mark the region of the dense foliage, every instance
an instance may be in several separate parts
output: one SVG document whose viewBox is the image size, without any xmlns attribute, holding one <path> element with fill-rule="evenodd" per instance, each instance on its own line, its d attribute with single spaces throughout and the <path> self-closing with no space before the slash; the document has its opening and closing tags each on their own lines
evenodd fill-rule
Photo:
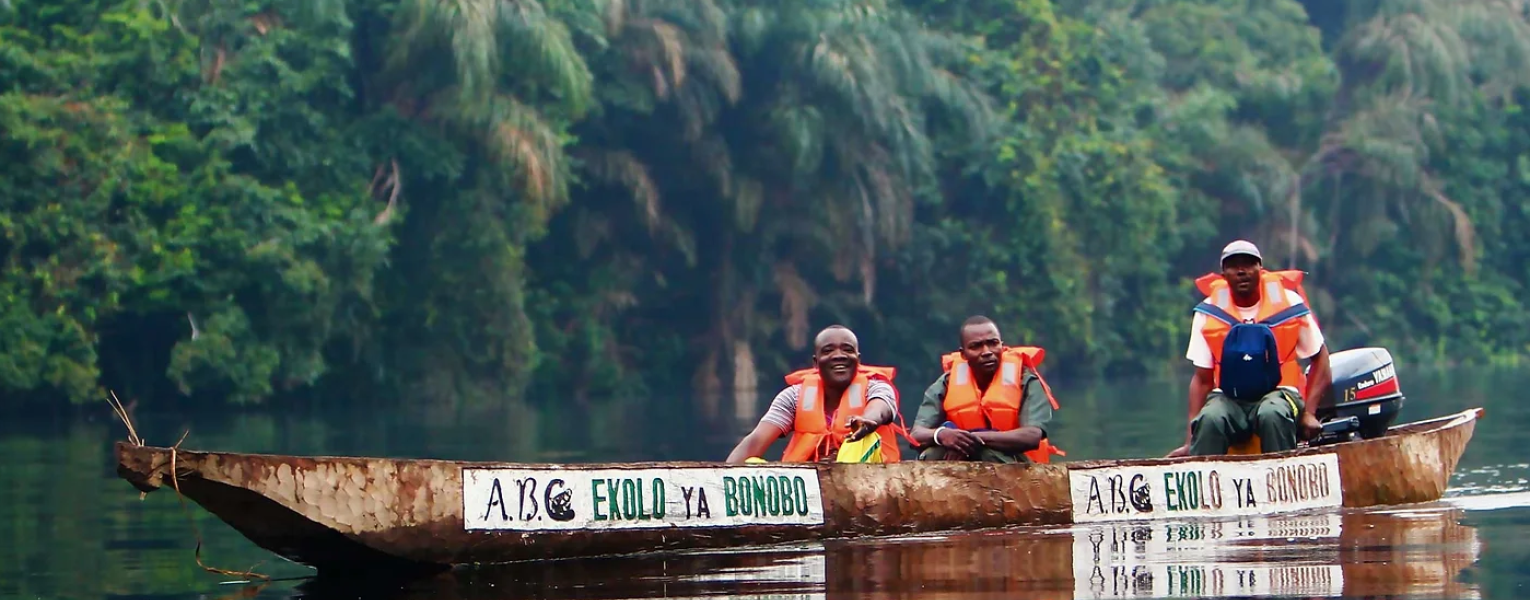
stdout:
<svg viewBox="0 0 1530 600">
<path fill-rule="evenodd" d="M 1332 346 L 1385 345 L 1416 364 L 1515 359 L 1530 347 L 1523 288 L 1530 280 L 1530 217 L 1519 198 L 1530 186 L 1530 119 L 1521 108 L 1530 78 L 1530 23 L 1522 0 L 1137 0 L 350 0 L 9 0 L 0 4 L 0 387 L 7 399 L 97 401 L 109 386 L 125 396 L 259 401 L 278 395 L 342 391 L 465 404 L 528 396 L 588 398 L 694 389 L 710 400 L 774 387 L 780 373 L 804 364 L 813 330 L 840 321 L 860 332 L 867 360 L 930 374 L 965 316 L 981 311 L 998 319 L 1008 339 L 1046 345 L 1052 370 L 1079 375 L 1142 375 L 1181 365 L 1194 277 L 1214 267 L 1217 249 L 1236 236 L 1260 242 L 1272 266 L 1303 268 Z"/>
</svg>

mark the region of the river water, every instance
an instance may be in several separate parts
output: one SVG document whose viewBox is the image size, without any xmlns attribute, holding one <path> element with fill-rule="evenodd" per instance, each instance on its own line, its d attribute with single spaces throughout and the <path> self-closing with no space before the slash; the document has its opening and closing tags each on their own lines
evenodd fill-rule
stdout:
<svg viewBox="0 0 1530 600">
<path fill-rule="evenodd" d="M 460 571 L 407 585 L 311 579 L 311 571 L 263 551 L 188 501 L 184 508 L 173 493 L 140 494 L 115 475 L 109 445 L 126 435 L 105 405 L 78 416 L 5 415 L 0 425 L 0 598 L 159 599 L 206 598 L 643 598 L 670 597 L 792 598 L 857 597 L 882 598 L 1367 597 L 1530 598 L 1530 459 L 1519 434 L 1530 428 L 1530 410 L 1516 392 L 1530 386 L 1530 372 L 1500 368 L 1401 373 L 1406 402 L 1400 421 L 1419 420 L 1480 406 L 1487 410 L 1442 502 L 1434 504 L 1227 521 L 1043 528 L 851 541 L 681 556 L 574 560 Z M 760 406 L 737 409 L 672 397 L 580 407 L 565 402 L 480 408 L 407 405 L 386 410 L 363 398 L 332 400 L 312 409 L 222 409 L 170 414 L 145 401 L 134 408 L 133 420 L 150 445 L 171 445 L 188 429 L 185 448 L 226 451 L 560 462 L 721 459 L 750 426 L 774 390 L 761 390 Z M 1072 460 L 1162 455 L 1182 441 L 1183 381 L 1126 385 L 1054 386 L 1062 405 L 1053 436 Z M 274 581 L 250 584 L 198 568 L 194 552 L 198 540 L 207 566 L 266 574 Z M 924 384 L 900 381 L 905 415 L 911 418 Z"/>
</svg>

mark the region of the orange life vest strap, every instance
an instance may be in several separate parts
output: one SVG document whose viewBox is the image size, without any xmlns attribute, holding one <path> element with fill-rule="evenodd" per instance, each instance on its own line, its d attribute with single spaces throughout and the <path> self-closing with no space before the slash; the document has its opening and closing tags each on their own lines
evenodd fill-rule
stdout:
<svg viewBox="0 0 1530 600">
<path fill-rule="evenodd" d="M 902 416 L 900 411 L 894 410 L 895 420 L 888 425 L 894 433 L 900 436 L 912 446 L 918 448 L 918 443 L 912 437 L 907 428 L 905 421 Z"/>
<path fill-rule="evenodd" d="M 1311 299 L 1305 292 L 1303 285 L 1306 273 L 1303 271 L 1292 269 L 1272 271 L 1261 269 L 1260 278 L 1267 273 L 1272 273 L 1280 277 L 1282 285 L 1287 289 L 1296 292 L 1304 301 L 1310 305 Z M 1221 273 L 1211 272 L 1196 278 L 1194 282 L 1197 288 L 1203 295 L 1208 297 L 1212 296 L 1211 284 L 1223 277 Z M 1314 312 L 1310 317 L 1315 325 L 1320 325 Z"/>
<path fill-rule="evenodd" d="M 1050 463 L 1050 455 L 1066 456 L 1066 452 L 1051 444 L 1047 438 L 1043 438 L 1037 448 L 1023 453 L 1024 455 L 1035 463 L 1046 464 Z"/>
<path fill-rule="evenodd" d="M 909 433 L 900 410 L 901 404 L 900 392 L 894 384 L 894 379 L 896 375 L 896 367 L 862 366 L 861 372 L 866 373 L 869 380 L 884 379 L 893 392 L 890 408 L 894 415 L 894 421 L 885 426 L 890 428 L 895 434 L 900 435 L 912 446 L 918 446 Z M 868 405 L 871 400 L 868 396 Z"/>
<path fill-rule="evenodd" d="M 1045 357 L 1045 351 L 1042 347 L 1028 346 L 1006 347 L 1003 351 L 1016 350 L 1022 357 L 1022 366 L 1036 377 L 1054 410 L 1060 410 L 1060 405 L 1053 394 L 1050 387 L 1041 375 L 1037 368 L 1043 361 Z M 942 371 L 949 374 L 953 365 L 958 361 L 964 360 L 959 351 L 946 354 L 942 356 Z"/>
<path fill-rule="evenodd" d="M 860 364 L 856 373 L 870 377 L 883 377 L 890 385 L 895 380 L 897 369 L 893 367 L 876 366 Z M 803 382 L 808 375 L 817 373 L 817 366 L 798 370 L 787 374 L 784 379 L 788 385 L 797 385 Z"/>
<path fill-rule="evenodd" d="M 900 393 L 890 378 L 882 376 L 881 372 L 863 369 L 862 372 L 867 374 L 869 380 L 883 379 L 893 391 L 893 396 L 890 400 L 890 407 L 895 416 L 894 421 L 887 425 L 902 433 L 912 444 L 913 440 L 904 430 L 904 421 L 899 408 L 901 404 Z M 834 414 L 828 416 L 827 422 L 832 426 L 836 422 L 840 410 L 844 410 L 845 406 L 842 402 L 835 410 Z M 873 367 L 871 369 L 894 371 L 889 367 Z M 867 405 L 869 406 L 871 400 L 868 389 Z"/>
<path fill-rule="evenodd" d="M 1049 385 L 1046 382 L 1037 369 L 1032 366 L 1028 366 L 1030 371 L 1041 385 L 1045 395 L 1049 401 L 1054 410 L 1060 410 L 1060 405 L 1054 396 Z"/>
<path fill-rule="evenodd" d="M 1302 285 L 1306 272 L 1298 270 L 1284 270 L 1272 271 L 1261 269 L 1260 277 L 1269 272 L 1279 276 L 1285 288 L 1299 292 L 1305 300 L 1306 296 L 1302 291 Z M 1212 272 L 1203 275 L 1195 279 L 1195 285 L 1202 295 L 1212 296 L 1211 284 L 1215 281 L 1223 278 L 1222 273 Z"/>
</svg>

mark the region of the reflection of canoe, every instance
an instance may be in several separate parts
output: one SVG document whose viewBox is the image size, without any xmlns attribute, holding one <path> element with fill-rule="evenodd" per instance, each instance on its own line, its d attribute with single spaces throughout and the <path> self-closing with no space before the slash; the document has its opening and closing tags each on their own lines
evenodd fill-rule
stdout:
<svg viewBox="0 0 1530 600">
<path fill-rule="evenodd" d="M 869 597 L 931 599 L 946 594 L 963 597 L 1086 598 L 1242 596 L 1363 596 L 1415 594 L 1468 598 L 1477 592 L 1454 579 L 1477 559 L 1480 547 L 1474 529 L 1457 522 L 1462 510 L 1437 507 L 1408 519 L 1363 512 L 1245 518 L 1230 520 L 1166 521 L 1080 525 L 1067 529 L 960 534 L 936 540 L 875 541 L 828 544 L 827 592 Z"/>
<path fill-rule="evenodd" d="M 1246 596 L 1349 597 L 1411 595 L 1476 598 L 1476 590 L 1456 578 L 1477 559 L 1480 549 L 1475 529 L 1457 522 L 1462 510 L 1435 508 L 1417 511 L 1409 518 L 1375 512 L 1272 517 L 1210 522 L 1133 523 L 1110 526 L 1093 525 L 1076 528 L 1073 540 L 1073 597 L 1083 598 Z"/>
<path fill-rule="evenodd" d="M 830 597 L 937 599 L 946 597 L 1012 599 L 1244 596 L 1354 597 L 1408 595 L 1468 598 L 1478 595 L 1474 588 L 1455 579 L 1479 557 L 1475 529 L 1457 523 L 1462 510 L 1437 506 L 1406 516 L 1360 512 L 1250 518 L 1227 521 L 1153 522 L 1085 525 L 1064 529 L 1027 529 L 857 541 L 834 541 L 781 550 L 691 554 L 683 557 L 652 555 L 519 563 L 453 571 L 382 595 L 396 600 L 421 599 L 583 598 L 600 599 L 719 596 L 803 600 Z M 355 580 L 317 580 L 303 586 L 305 599 L 358 595 Z"/>
<path fill-rule="evenodd" d="M 480 568 L 465 568 L 407 582 L 322 577 L 305 582 L 299 589 L 304 600 L 323 600 L 329 598 L 419 599 L 424 600 L 539 598 L 576 598 L 587 600 L 642 598 L 715 598 L 721 596 L 741 600 L 803 600 L 824 598 L 826 557 L 821 543 L 808 546 L 736 552 L 713 552 L 686 556 L 683 560 L 655 554 L 556 561 L 511 563 Z"/>
<path fill-rule="evenodd" d="M 260 546 L 286 558 L 320 568 L 437 568 L 443 565 L 724 547 L 1035 524 L 1270 514 L 1439 500 L 1482 411 L 1473 409 L 1452 416 L 1395 427 L 1384 437 L 1267 455 L 1081 462 L 1047 465 L 1001 465 L 959 462 L 819 465 L 682 463 L 563 465 L 333 457 L 301 457 L 182 451 L 118 443 L 118 474 L 146 492 L 169 484 L 172 460 L 179 490 Z"/>
</svg>

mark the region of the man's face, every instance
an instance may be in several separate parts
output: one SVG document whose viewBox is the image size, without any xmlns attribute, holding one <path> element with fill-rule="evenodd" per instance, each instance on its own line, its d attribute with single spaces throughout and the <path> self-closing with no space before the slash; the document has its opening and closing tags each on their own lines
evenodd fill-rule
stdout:
<svg viewBox="0 0 1530 600">
<path fill-rule="evenodd" d="M 814 352 L 814 360 L 820 375 L 826 383 L 834 387 L 841 388 L 848 386 L 854 378 L 859 365 L 859 358 L 857 341 L 849 331 L 842 329 L 830 329 L 819 336 L 818 344 Z"/>
<path fill-rule="evenodd" d="M 1234 294 L 1241 297 L 1246 297 L 1256 292 L 1261 266 L 1259 259 L 1249 255 L 1240 254 L 1229 257 L 1223 261 L 1223 276 Z"/>
<path fill-rule="evenodd" d="M 997 370 L 1003 345 L 998 328 L 992 323 L 964 326 L 961 335 L 961 354 L 976 374 L 985 378 L 993 375 Z"/>
</svg>

